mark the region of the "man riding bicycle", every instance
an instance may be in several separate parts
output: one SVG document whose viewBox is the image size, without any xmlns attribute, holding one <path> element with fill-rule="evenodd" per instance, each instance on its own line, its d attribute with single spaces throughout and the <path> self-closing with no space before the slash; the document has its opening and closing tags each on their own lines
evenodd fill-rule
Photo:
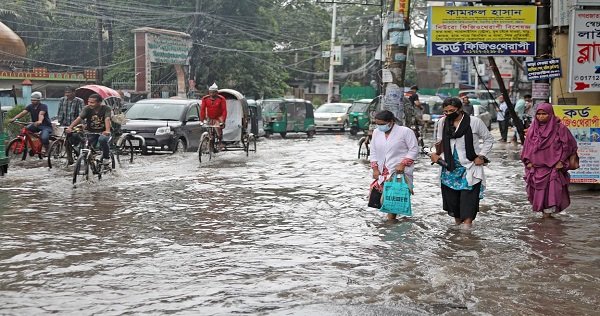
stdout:
<svg viewBox="0 0 600 316">
<path fill-rule="evenodd" d="M 31 104 L 27 105 L 25 109 L 9 120 L 11 123 L 30 112 L 32 123 L 26 127 L 30 132 L 37 133 L 39 132 L 42 144 L 43 145 L 42 154 L 45 154 L 48 148 L 50 136 L 52 132 L 52 125 L 48 113 L 48 105 L 41 103 L 42 93 L 36 91 L 31 94 Z"/>
<path fill-rule="evenodd" d="M 222 140 L 223 129 L 227 115 L 226 99 L 222 96 L 218 94 L 218 87 L 215 82 L 209 88 L 208 94 L 202 98 L 200 116 L 201 121 L 208 120 L 209 125 L 214 126 L 220 126 L 216 129 L 219 143 L 219 147 L 221 150 L 223 146 L 221 142 Z"/>
<path fill-rule="evenodd" d="M 88 97 L 88 105 L 84 108 L 79 116 L 71 123 L 67 129 L 67 133 L 72 133 L 72 129 L 84 119 L 86 123 L 86 131 L 97 134 L 88 135 L 88 138 L 91 144 L 95 144 L 98 142 L 102 151 L 102 162 L 105 166 L 110 164 L 109 140 L 111 133 L 111 108 L 107 105 L 101 105 L 102 97 L 97 94 L 93 94 Z"/>
</svg>

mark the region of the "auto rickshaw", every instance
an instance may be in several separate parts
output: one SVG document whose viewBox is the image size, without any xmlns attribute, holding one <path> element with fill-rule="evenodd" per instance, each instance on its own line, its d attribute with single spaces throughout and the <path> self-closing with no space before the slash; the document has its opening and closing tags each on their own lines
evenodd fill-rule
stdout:
<svg viewBox="0 0 600 316">
<path fill-rule="evenodd" d="M 1 106 L 0 108 L 0 176 L 5 176 L 3 175 L 7 173 L 8 168 L 9 160 L 5 152 L 6 151 L 5 144 L 6 136 L 4 132 L 4 114 L 1 109 Z"/>
<path fill-rule="evenodd" d="M 258 102 L 254 100 L 247 100 L 249 111 L 250 117 L 249 128 L 251 133 L 257 137 L 264 136 L 265 132 L 264 130 L 264 126 L 262 110 L 262 105 Z"/>
<path fill-rule="evenodd" d="M 350 133 L 352 135 L 357 135 L 359 131 L 368 132 L 370 123 L 370 113 L 373 109 L 372 103 L 373 99 L 361 99 L 353 102 L 351 107 L 349 111 Z"/>
<path fill-rule="evenodd" d="M 264 100 L 262 104 L 263 108 L 265 138 L 275 133 L 279 133 L 282 137 L 286 137 L 287 133 L 293 132 L 296 133 L 306 133 L 308 137 L 313 137 L 316 133 L 313 108 L 312 102 L 302 99 L 279 98 Z"/>
</svg>

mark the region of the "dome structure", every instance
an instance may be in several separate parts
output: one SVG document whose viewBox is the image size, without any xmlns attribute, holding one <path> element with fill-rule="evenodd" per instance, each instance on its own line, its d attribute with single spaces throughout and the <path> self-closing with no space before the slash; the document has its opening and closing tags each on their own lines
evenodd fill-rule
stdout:
<svg viewBox="0 0 600 316">
<path fill-rule="evenodd" d="M 22 39 L 6 25 L 0 22 L 0 67 L 5 66 L 15 65 L 19 65 L 23 64 L 23 57 L 26 57 L 26 47 Z"/>
</svg>

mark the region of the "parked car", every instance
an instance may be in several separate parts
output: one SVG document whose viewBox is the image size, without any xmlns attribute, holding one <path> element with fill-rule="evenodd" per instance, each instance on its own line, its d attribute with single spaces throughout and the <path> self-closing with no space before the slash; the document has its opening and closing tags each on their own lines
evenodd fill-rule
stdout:
<svg viewBox="0 0 600 316">
<path fill-rule="evenodd" d="M 200 138 L 205 129 L 201 124 L 199 117 L 200 107 L 198 100 L 180 99 L 171 99 L 151 99 L 141 100 L 132 105 L 130 109 L 126 112 L 127 118 L 126 122 L 122 127 L 123 132 L 134 132 L 145 139 L 145 144 L 132 144 L 135 146 L 140 146 L 142 153 L 165 152 L 173 152 L 191 150 L 196 150 L 199 145 Z"/>
<path fill-rule="evenodd" d="M 491 105 L 495 104 L 498 93 L 494 90 L 480 90 L 471 89 L 467 90 L 459 90 L 459 97 L 467 95 L 471 99 L 477 99 L 481 105 L 488 106 L 492 109 Z"/>
<path fill-rule="evenodd" d="M 349 110 L 352 104 L 350 103 L 325 103 L 317 108 L 314 113 L 315 119 L 315 127 L 319 129 L 330 129 L 330 130 L 335 128 L 344 131 L 349 127 Z"/>
</svg>

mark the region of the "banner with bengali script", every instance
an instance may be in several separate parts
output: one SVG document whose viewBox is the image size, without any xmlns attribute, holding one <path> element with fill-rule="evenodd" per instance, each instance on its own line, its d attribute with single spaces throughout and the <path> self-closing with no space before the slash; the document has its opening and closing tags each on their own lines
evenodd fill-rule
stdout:
<svg viewBox="0 0 600 316">
<path fill-rule="evenodd" d="M 436 6 L 430 6 L 428 16 L 429 22 L 427 51 L 429 56 L 534 56 L 536 52 L 536 34 L 537 10 L 535 6 L 470 7 Z"/>
<path fill-rule="evenodd" d="M 571 132 L 578 142 L 578 153 L 580 157 L 580 169 L 570 171 L 571 177 L 571 183 L 587 183 L 600 184 L 600 105 L 583 106 L 581 105 L 554 106 L 554 113 Z"/>
<path fill-rule="evenodd" d="M 568 79 L 569 85 L 569 92 L 595 92 L 600 91 L 600 10 L 573 10 L 571 25 L 569 28 L 570 53 L 569 54 L 569 75 Z"/>
</svg>

